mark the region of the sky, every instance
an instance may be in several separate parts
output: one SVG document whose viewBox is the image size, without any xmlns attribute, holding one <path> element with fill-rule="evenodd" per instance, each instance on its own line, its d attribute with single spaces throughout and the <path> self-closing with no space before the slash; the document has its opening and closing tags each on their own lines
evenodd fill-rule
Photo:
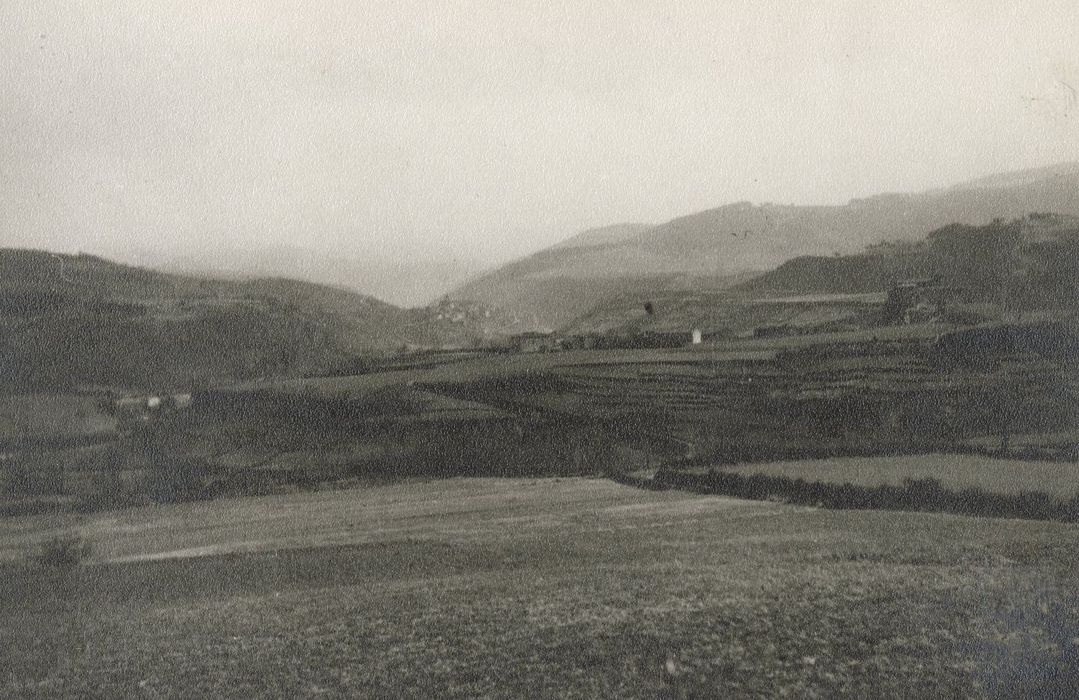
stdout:
<svg viewBox="0 0 1079 700">
<path fill-rule="evenodd" d="M 309 2 L 169 0 L 71 2 L 7 0 L 0 4 L 0 245 L 114 254 L 141 250 L 168 256 L 198 250 L 298 247 L 378 260 L 469 260 L 492 264 L 554 243 L 586 228 L 625 221 L 657 222 L 731 202 L 836 203 L 881 192 L 916 191 L 1010 170 L 1079 159 L 1079 4 L 1073 0 L 972 0 L 968 2 L 671 2 Z"/>
</svg>

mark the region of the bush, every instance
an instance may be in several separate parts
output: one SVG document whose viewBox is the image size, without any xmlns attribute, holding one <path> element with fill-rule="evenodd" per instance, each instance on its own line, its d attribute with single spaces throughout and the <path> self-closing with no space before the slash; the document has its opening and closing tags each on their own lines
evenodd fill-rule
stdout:
<svg viewBox="0 0 1079 700">
<path fill-rule="evenodd" d="M 202 459 L 178 457 L 159 453 L 153 461 L 155 467 L 150 496 L 155 502 L 164 503 L 193 501 L 209 496 L 205 484 L 209 476 L 208 462 Z"/>
<path fill-rule="evenodd" d="M 45 542 L 36 559 L 37 564 L 41 567 L 64 573 L 70 572 L 89 556 L 91 549 L 90 543 L 85 542 L 78 536 L 56 536 Z"/>
</svg>

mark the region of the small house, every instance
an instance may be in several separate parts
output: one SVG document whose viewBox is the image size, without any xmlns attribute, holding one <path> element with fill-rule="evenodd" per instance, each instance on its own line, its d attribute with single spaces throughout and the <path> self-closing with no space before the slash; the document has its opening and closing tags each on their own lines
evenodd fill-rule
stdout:
<svg viewBox="0 0 1079 700">
<path fill-rule="evenodd" d="M 601 337 L 596 334 L 578 334 L 566 336 L 561 339 L 561 348 L 565 350 L 590 350 L 595 349 L 600 345 Z"/>
<path fill-rule="evenodd" d="M 169 397 L 169 402 L 172 408 L 177 409 L 183 409 L 189 407 L 193 402 L 192 394 L 188 393 L 177 393 L 179 394 L 174 394 Z"/>
<path fill-rule="evenodd" d="M 648 330 L 633 336 L 630 347 L 641 348 L 681 348 L 692 343 L 692 334 L 687 331 L 664 331 Z"/>
<path fill-rule="evenodd" d="M 949 308 L 962 300 L 962 288 L 943 284 L 937 279 L 919 279 L 899 281 L 889 290 L 884 308 L 885 317 L 888 322 L 906 324 L 939 320 Z"/>
<path fill-rule="evenodd" d="M 510 345 L 511 349 L 517 352 L 527 353 L 548 352 L 558 349 L 558 345 L 554 334 L 550 333 L 532 331 L 514 335 L 510 339 Z"/>
</svg>

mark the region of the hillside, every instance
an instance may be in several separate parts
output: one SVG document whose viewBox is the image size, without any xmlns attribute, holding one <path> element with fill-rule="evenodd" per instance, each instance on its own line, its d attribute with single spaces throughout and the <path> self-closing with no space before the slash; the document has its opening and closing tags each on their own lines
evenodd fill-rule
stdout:
<svg viewBox="0 0 1079 700">
<path fill-rule="evenodd" d="M 1010 310 L 1075 310 L 1079 304 L 1079 217 L 1054 214 L 1032 214 L 1010 221 L 998 221 L 982 226 L 951 224 L 930 232 L 924 241 L 905 244 L 879 245 L 857 255 L 834 257 L 803 257 L 790 260 L 772 271 L 740 285 L 737 290 L 749 293 L 868 293 L 885 291 L 898 280 L 917 278 L 938 278 L 944 283 L 961 289 L 968 301 L 999 304 L 1004 296 Z"/>
<path fill-rule="evenodd" d="M 1000 221 L 983 226 L 953 224 L 937 229 L 921 240 L 878 244 L 854 255 L 796 257 L 774 269 L 715 292 L 701 287 L 656 289 L 655 285 L 639 284 L 635 290 L 597 300 L 590 310 L 560 328 L 565 334 L 628 333 L 651 331 L 683 331 L 699 327 L 704 333 L 725 336 L 747 334 L 766 326 L 837 328 L 875 323 L 888 290 L 899 281 L 935 278 L 958 291 L 965 312 L 956 318 L 972 321 L 985 316 L 997 317 L 1003 293 L 1009 313 L 1032 311 L 1069 315 L 1079 308 L 1079 217 L 1047 214 L 1033 214 L 1010 222 Z M 654 313 L 645 313 L 644 301 L 651 303 Z"/>
<path fill-rule="evenodd" d="M 61 255 L 41 251 L 0 249 L 0 389 L 13 390 L 70 388 L 82 385 L 103 385 L 137 389 L 189 388 L 263 376 L 294 376 L 327 371 L 369 353 L 382 353 L 409 344 L 462 344 L 482 334 L 491 313 L 474 304 L 448 317 L 436 308 L 407 310 L 343 289 L 278 278 L 243 281 L 224 281 L 169 274 L 118 264 L 97 257 Z"/>
<path fill-rule="evenodd" d="M 885 291 L 897 280 L 935 277 L 939 267 L 930 257 L 924 245 L 892 254 L 873 254 L 865 253 L 846 256 L 801 256 L 786 262 L 771 271 L 740 285 L 739 289 L 754 292 L 799 294 L 860 293 Z"/>
<path fill-rule="evenodd" d="M 566 242 L 585 240 L 588 246 L 562 244 L 515 261 L 456 289 L 449 297 L 475 300 L 504 309 L 540 327 L 558 328 L 601 304 L 638 291 L 644 281 L 658 291 L 668 290 L 673 282 L 689 274 L 715 281 L 703 291 L 714 291 L 728 286 L 730 274 L 772 268 L 794 257 L 850 255 L 882 241 L 914 241 L 943 226 L 954 223 L 980 225 L 997 218 L 1014 219 L 1038 210 L 1079 216 L 1079 163 L 999 175 L 917 194 L 884 194 L 835 206 L 807 206 L 737 203 L 686 216 L 652 227 L 620 225 L 611 237 L 588 232 Z"/>
</svg>

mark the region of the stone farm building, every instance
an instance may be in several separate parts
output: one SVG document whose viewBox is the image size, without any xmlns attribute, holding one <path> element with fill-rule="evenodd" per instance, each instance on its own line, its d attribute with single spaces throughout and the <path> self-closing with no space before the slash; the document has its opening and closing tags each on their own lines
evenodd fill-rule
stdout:
<svg viewBox="0 0 1079 700">
<path fill-rule="evenodd" d="M 937 320 L 943 317 L 948 309 L 962 301 L 963 288 L 943 284 L 936 278 L 898 281 L 889 291 L 884 308 L 885 317 L 892 323 L 916 323 Z"/>
<path fill-rule="evenodd" d="M 510 346 L 513 351 L 526 353 L 547 352 L 559 349 L 558 341 L 553 333 L 547 333 L 534 331 L 522 333 L 510 337 Z"/>
</svg>

